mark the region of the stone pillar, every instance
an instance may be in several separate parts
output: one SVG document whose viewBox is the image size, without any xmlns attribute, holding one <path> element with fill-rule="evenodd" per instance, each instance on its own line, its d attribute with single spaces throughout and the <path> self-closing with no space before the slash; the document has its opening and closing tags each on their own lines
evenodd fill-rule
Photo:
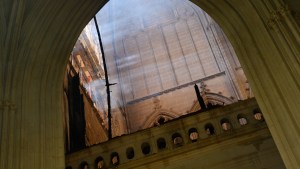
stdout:
<svg viewBox="0 0 300 169">
<path fill-rule="evenodd" d="M 193 2 L 200 6 L 218 22 L 230 40 L 235 50 L 253 90 L 274 139 L 287 168 L 300 168 L 300 124 L 297 119 L 300 119 L 300 106 L 299 102 L 300 94 L 300 84 L 299 80 L 300 74 L 300 37 L 299 28 L 292 17 L 287 6 L 280 0 L 252 0 L 246 1 L 234 0 L 226 1 L 222 0 L 208 1 L 193 0 Z"/>
<path fill-rule="evenodd" d="M 0 169 L 63 169 L 65 164 L 64 155 L 63 124 L 63 103 L 62 98 L 63 78 L 68 58 L 78 36 L 84 27 L 97 11 L 105 4 L 106 0 L 98 1 L 91 0 L 81 1 L 77 0 L 59 1 L 61 0 L 21 1 L 1 0 L 0 5 L 0 120 Z"/>
</svg>

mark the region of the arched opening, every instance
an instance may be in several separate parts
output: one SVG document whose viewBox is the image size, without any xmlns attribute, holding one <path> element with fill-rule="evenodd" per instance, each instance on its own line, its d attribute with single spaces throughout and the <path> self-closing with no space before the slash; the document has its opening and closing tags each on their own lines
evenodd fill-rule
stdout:
<svg viewBox="0 0 300 169">
<path fill-rule="evenodd" d="M 133 159 L 135 155 L 134 150 L 132 147 L 128 147 L 130 148 L 127 148 L 126 153 L 127 159 Z"/>
<path fill-rule="evenodd" d="M 197 84 L 206 106 L 210 109 L 233 103 L 250 97 L 247 93 L 247 85 L 245 76 L 231 44 L 218 24 L 204 11 L 189 1 L 181 0 L 155 0 L 145 3 L 141 1 L 127 0 L 120 2 L 110 0 L 97 15 L 97 20 L 92 20 L 83 31 L 75 45 L 74 49 L 69 60 L 67 72 L 71 75 L 67 77 L 79 76 L 79 91 L 83 98 L 77 102 L 84 103 L 84 109 L 80 113 L 85 115 L 87 126 L 82 125 L 81 129 L 85 129 L 85 135 L 88 139 L 80 139 L 88 146 L 107 140 L 105 129 L 112 128 L 112 136 L 118 136 L 150 127 L 160 126 L 170 120 L 198 110 L 196 92 L 193 86 Z M 106 86 L 110 86 L 111 104 L 113 113 L 112 122 L 109 128 L 107 109 L 108 105 L 106 90 Z M 109 79 L 105 77 L 105 73 L 103 55 L 108 66 Z M 101 37 L 103 50 L 102 52 L 97 38 Z M 132 118 L 141 114 L 145 117 L 137 119 Z M 110 80 L 114 85 L 107 85 L 106 79 Z M 96 30 L 98 24 L 100 28 L 100 36 Z M 76 133 L 71 126 L 69 133 Z M 70 104 L 70 114 L 78 112 L 72 112 L 72 104 Z M 67 87 L 65 93 L 72 93 Z M 140 108 L 146 105 L 152 105 L 147 108 Z M 96 129 L 101 132 L 95 133 Z M 155 13 L 151 12 L 155 8 Z"/>
<path fill-rule="evenodd" d="M 243 114 L 238 114 L 237 117 L 237 119 L 240 125 L 243 126 L 249 123 L 248 122 L 248 121 L 245 115 Z"/>
<path fill-rule="evenodd" d="M 182 146 L 184 142 L 183 143 L 183 138 L 182 137 L 179 133 L 175 133 L 172 135 L 172 139 L 173 145 L 175 145 L 177 147 Z"/>
<path fill-rule="evenodd" d="M 157 146 L 159 150 L 161 150 L 166 148 L 166 142 L 164 138 L 161 138 L 157 139 Z"/>
<path fill-rule="evenodd" d="M 158 117 L 158 119 L 154 122 L 153 126 L 156 127 L 156 126 L 160 126 L 167 122 L 167 119 L 163 116 L 162 116 Z"/>
<path fill-rule="evenodd" d="M 198 140 L 199 136 L 198 132 L 196 128 L 191 128 L 190 130 L 189 128 L 188 134 L 189 132 L 189 137 L 192 142 L 196 142 Z"/>
<path fill-rule="evenodd" d="M 226 131 L 233 129 L 232 128 L 232 126 L 229 120 L 225 118 L 221 120 L 220 123 L 222 127 L 223 130 Z"/>
<path fill-rule="evenodd" d="M 3 7 L 13 14 L 19 13 L 18 9 L 23 10 L 28 17 L 23 17 L 22 12 L 19 20 L 8 25 L 3 25 L 6 29 L 1 29 L 6 35 L 6 30 L 11 30 L 11 34 L 19 35 L 21 31 L 24 37 L 14 36 L 1 36 L 1 40 L 8 38 L 8 45 L 12 48 L 4 48 L 4 53 L 1 57 L 1 63 L 4 63 L 0 75 L 4 93 L 1 89 L 2 100 L 8 100 L 8 103 L 14 104 L 18 109 L 16 114 L 12 114 L 10 118 L 17 119 L 23 114 L 27 114 L 33 118 L 21 119 L 20 125 L 14 128 L 24 135 L 31 131 L 30 121 L 37 121 L 42 131 L 47 130 L 47 134 L 40 133 L 27 137 L 31 140 L 37 140 L 28 143 L 28 148 L 37 153 L 41 150 L 35 149 L 37 142 L 42 148 L 46 138 L 54 137 L 59 139 L 46 143 L 54 147 L 52 151 L 45 151 L 45 155 L 39 157 L 31 162 L 32 156 L 16 155 L 1 157 L 2 161 L 28 161 L 28 166 L 33 166 L 38 160 L 38 164 L 42 165 L 46 158 L 50 156 L 55 160 L 61 158 L 63 152 L 57 144 L 63 143 L 62 133 L 57 129 L 62 129 L 60 109 L 61 108 L 59 91 L 61 87 L 63 69 L 65 65 L 67 56 L 79 32 L 96 11 L 105 2 L 101 1 L 89 1 L 81 2 L 75 1 L 48 3 L 41 1 L 40 8 L 33 8 L 29 1 L 19 5 L 28 5 L 28 8 L 19 8 L 13 11 L 9 2 Z M 282 157 L 290 154 L 295 158 L 285 158 L 286 165 L 292 168 L 300 168 L 295 159 L 299 159 L 299 154 L 294 147 L 299 147 L 292 144 L 299 136 L 297 124 L 293 119 L 299 119 L 299 106 L 295 100 L 299 95 L 298 84 L 294 79 L 298 72 L 293 63 L 297 58 L 292 49 L 298 50 L 300 48 L 292 44 L 297 37 L 297 31 L 286 32 L 287 25 L 298 30 L 294 24 L 285 24 L 293 19 L 289 18 L 282 20 L 284 26 L 280 28 L 269 17 L 273 11 L 277 15 L 276 11 L 287 1 L 272 1 L 252 3 L 243 3 L 227 1 L 193 1 L 198 5 L 202 7 L 211 14 L 222 26 L 237 50 L 242 61 L 246 68 L 247 75 L 259 96 L 258 101 L 270 126 L 279 122 L 280 126 L 270 130 L 276 136 L 275 140 L 281 149 Z M 53 168 L 56 164 L 63 166 L 62 162 L 53 163 L 49 162 L 48 168 Z M 29 23 L 30 27 L 26 24 L 18 29 L 10 29 L 21 23 Z M 10 140 L 18 140 L 19 136 L 11 135 Z M 265 15 L 261 13 L 257 9 L 266 11 Z M 21 154 L 25 154 L 26 150 L 20 149 Z M 281 49 L 285 45 L 292 48 Z M 23 98 L 33 98 L 25 102 Z M 16 42 L 18 42 L 18 48 L 14 48 Z M 49 79 L 53 79 L 54 83 L 49 83 Z M 40 17 L 32 17 L 38 13 Z M 50 10 L 54 15 L 47 14 Z M 278 61 L 279 64 L 274 64 L 274 60 Z M 41 17 L 45 22 L 40 22 Z M 7 143 L 2 143 L 5 148 Z M 13 63 L 13 66 L 5 63 Z M 37 112 L 43 112 L 40 116 Z M 4 123 L 4 131 L 7 128 Z M 288 89 L 284 87 L 289 84 Z M 279 18 L 284 17 L 279 14 Z M 282 36 L 277 36 L 282 32 Z M 267 48 L 264 44 L 269 44 Z M 56 156 L 59 151 L 60 156 Z M 54 128 L 51 126 L 59 126 Z"/>
<path fill-rule="evenodd" d="M 146 155 L 150 154 L 151 150 L 150 144 L 146 142 L 141 145 L 141 149 L 143 154 Z"/>
<path fill-rule="evenodd" d="M 165 123 L 166 121 L 167 120 L 163 117 L 160 117 L 157 122 L 158 122 L 159 125 L 161 125 Z"/>
<path fill-rule="evenodd" d="M 174 111 L 173 111 L 162 109 L 154 111 L 145 119 L 141 128 L 145 129 L 147 128 L 159 126 L 169 121 L 170 120 L 178 118 L 178 112 Z M 153 102 L 160 102 L 157 100 Z"/>
<path fill-rule="evenodd" d="M 96 158 L 95 163 L 95 168 L 98 169 L 104 169 L 105 167 L 105 163 L 103 157 L 100 156 Z"/>
<path fill-rule="evenodd" d="M 209 123 L 204 126 L 205 132 L 206 134 L 210 136 L 210 135 L 214 135 L 215 133 L 215 129 L 211 123 Z"/>
<path fill-rule="evenodd" d="M 85 161 L 84 161 L 80 164 L 79 168 L 82 169 L 89 169 L 89 166 L 87 162 Z"/>
<path fill-rule="evenodd" d="M 120 164 L 119 154 L 117 152 L 113 152 L 112 154 L 111 152 L 111 164 L 114 166 L 116 166 Z"/>
<path fill-rule="evenodd" d="M 260 109 L 258 108 L 256 109 L 254 109 L 253 112 L 254 119 L 258 121 L 263 121 L 264 120 L 263 115 Z"/>
</svg>

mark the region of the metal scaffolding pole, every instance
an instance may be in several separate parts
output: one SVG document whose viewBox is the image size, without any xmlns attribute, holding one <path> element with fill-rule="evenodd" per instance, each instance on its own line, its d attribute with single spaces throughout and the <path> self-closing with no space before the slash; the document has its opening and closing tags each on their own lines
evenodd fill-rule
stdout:
<svg viewBox="0 0 300 169">
<path fill-rule="evenodd" d="M 94 20 L 98 36 L 99 43 L 102 55 L 103 64 L 105 76 L 106 88 L 107 95 L 108 111 L 108 139 L 110 139 L 112 138 L 112 134 L 111 117 L 111 107 L 110 90 L 110 85 L 113 85 L 109 83 L 108 75 L 107 70 L 106 64 L 104 51 L 102 41 L 100 34 L 100 33 L 97 21 L 96 14 L 94 17 Z"/>
<path fill-rule="evenodd" d="M 194 85 L 194 86 L 198 101 L 201 108 L 202 109 L 199 111 L 203 112 L 201 111 L 206 111 L 207 109 L 207 107 L 201 95 L 197 84 Z"/>
</svg>

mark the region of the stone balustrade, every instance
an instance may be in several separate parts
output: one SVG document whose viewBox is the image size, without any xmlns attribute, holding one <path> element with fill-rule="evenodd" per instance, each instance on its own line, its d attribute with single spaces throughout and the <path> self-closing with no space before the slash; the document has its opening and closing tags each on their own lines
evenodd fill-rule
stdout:
<svg viewBox="0 0 300 169">
<path fill-rule="evenodd" d="M 155 156 L 164 156 L 165 159 L 169 155 L 173 155 L 177 153 L 181 153 L 195 149 L 198 149 L 224 141 L 251 133 L 263 131 L 260 137 L 270 137 L 266 124 L 264 121 L 255 99 L 250 99 L 245 101 L 241 101 L 234 104 L 210 110 L 205 112 L 189 114 L 184 117 L 170 121 L 162 125 L 144 130 L 134 133 L 114 138 L 111 140 L 85 149 L 68 155 L 66 157 L 66 164 L 68 169 L 75 168 L 89 169 L 100 168 L 99 169 L 120 167 L 132 162 L 143 161 L 140 159 L 151 158 Z"/>
</svg>

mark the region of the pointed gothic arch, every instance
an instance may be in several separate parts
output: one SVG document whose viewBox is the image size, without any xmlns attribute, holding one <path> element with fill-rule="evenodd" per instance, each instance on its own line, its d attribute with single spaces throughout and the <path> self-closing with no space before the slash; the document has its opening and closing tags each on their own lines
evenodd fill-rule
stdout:
<svg viewBox="0 0 300 169">
<path fill-rule="evenodd" d="M 63 134 L 61 97 L 64 72 L 69 55 L 82 29 L 102 6 L 107 2 L 106 0 L 98 1 L 93 0 L 79 1 L 74 0 L 49 2 L 45 0 L 38 1 L 34 4 L 29 1 L 22 3 L 17 1 L 3 0 L 1 7 L 1 19 L 0 46 L 2 53 L 0 57 L 1 68 L 0 73 L 0 94 L 1 98 L 0 121 L 5 120 L 13 122 L 2 125 L 2 131 L 8 131 L 12 133 L 7 139 L 11 142 L 0 142 L 2 151 L 14 149 L 15 151 L 1 157 L 2 166 L 6 168 L 32 168 L 64 168 Z M 297 142 L 300 138 L 300 127 L 297 121 L 300 117 L 299 111 L 300 107 L 298 103 L 300 93 L 298 77 L 300 76 L 299 64 L 299 39 L 300 35 L 299 28 L 283 0 L 247 1 L 234 0 L 230 1 L 218 0 L 211 1 L 199 0 L 191 0 L 207 12 L 222 28 L 231 42 L 244 69 L 246 75 L 253 89 L 254 93 L 287 168 L 300 168 L 300 146 Z M 19 136 L 26 136 L 26 140 Z M 49 131 L 44 134 L 40 131 Z"/>
<path fill-rule="evenodd" d="M 164 123 L 165 122 L 176 118 L 178 118 L 178 114 L 172 111 L 161 109 L 162 110 L 155 111 L 151 113 L 150 117 L 146 118 L 145 122 L 144 123 L 143 129 L 147 128 L 152 127 L 156 124 L 156 125 L 160 125 L 159 124 L 158 120 L 159 121 L 161 117 L 165 119 Z"/>
<path fill-rule="evenodd" d="M 208 92 L 206 92 L 205 95 L 206 100 L 204 101 L 208 102 L 206 104 L 210 103 L 211 104 L 214 106 L 214 105 L 219 106 L 227 105 L 231 104 L 235 102 L 233 99 L 223 96 L 219 94 Z M 191 112 L 195 112 L 201 109 L 199 104 L 198 101 L 194 101 L 194 103 L 191 108 L 190 111 Z"/>
</svg>

